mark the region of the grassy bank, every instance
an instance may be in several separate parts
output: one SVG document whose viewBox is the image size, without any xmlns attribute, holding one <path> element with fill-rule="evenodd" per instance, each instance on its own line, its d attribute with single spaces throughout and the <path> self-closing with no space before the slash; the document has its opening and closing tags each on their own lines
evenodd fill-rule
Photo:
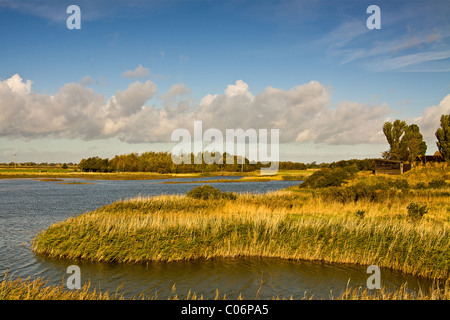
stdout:
<svg viewBox="0 0 450 320">
<path fill-rule="evenodd" d="M 118 202 L 53 225 L 35 237 L 32 248 L 37 253 L 60 258 L 83 259 L 92 261 L 142 263 L 153 261 L 168 261 L 249 256 L 275 257 L 286 259 L 320 260 L 341 263 L 372 264 L 420 276 L 445 280 L 449 278 L 450 244 L 450 201 L 448 196 L 449 188 L 436 189 L 411 189 L 406 193 L 396 190 L 385 197 L 373 200 L 365 199 L 347 202 L 330 199 L 324 200 L 325 189 L 302 189 L 296 188 L 265 195 L 241 195 L 234 199 L 199 200 L 183 196 L 161 196 L 149 198 L 137 198 Z M 422 219 L 411 219 L 408 207 L 411 201 L 426 203 L 428 212 Z M 361 175 L 356 180 L 370 184 L 374 177 Z"/>
</svg>

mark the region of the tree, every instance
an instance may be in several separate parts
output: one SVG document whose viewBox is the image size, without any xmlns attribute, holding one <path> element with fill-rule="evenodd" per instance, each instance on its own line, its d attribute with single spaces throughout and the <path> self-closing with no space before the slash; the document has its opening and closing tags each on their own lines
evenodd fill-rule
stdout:
<svg viewBox="0 0 450 320">
<path fill-rule="evenodd" d="M 405 128 L 407 127 L 406 122 L 397 119 L 393 123 L 389 122 L 385 122 L 383 126 L 383 131 L 390 146 L 390 150 L 383 153 L 383 157 L 390 160 L 400 160 L 400 143 L 401 139 L 405 132 Z"/>
<path fill-rule="evenodd" d="M 441 128 L 438 128 L 435 134 L 438 141 L 436 143 L 439 151 L 445 161 L 450 161 L 450 114 L 448 115 L 442 115 L 440 121 Z"/>
<path fill-rule="evenodd" d="M 400 154 L 400 160 L 408 161 L 411 165 L 419 155 L 424 156 L 426 152 L 427 148 L 426 142 L 424 140 L 419 128 L 416 124 L 412 124 L 405 128 L 405 133 L 402 138 L 400 142 L 399 150 Z"/>
<path fill-rule="evenodd" d="M 403 121 L 397 119 L 392 123 L 386 121 L 383 127 L 383 131 L 390 146 L 389 150 L 383 153 L 383 157 L 387 159 L 394 160 L 408 161 L 411 163 L 420 155 L 425 155 L 427 148 L 426 142 L 424 140 L 419 128 L 416 124 L 408 125 Z"/>
</svg>

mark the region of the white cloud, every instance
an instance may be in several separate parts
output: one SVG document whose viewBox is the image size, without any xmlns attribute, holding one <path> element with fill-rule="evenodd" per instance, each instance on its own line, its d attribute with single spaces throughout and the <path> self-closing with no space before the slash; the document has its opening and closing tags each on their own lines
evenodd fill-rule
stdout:
<svg viewBox="0 0 450 320">
<path fill-rule="evenodd" d="M 170 100 L 174 98 L 175 97 L 184 95 L 190 93 L 190 91 L 184 83 L 178 83 L 180 84 L 175 84 L 169 89 L 167 93 L 161 96 L 161 99 L 166 100 Z"/>
<path fill-rule="evenodd" d="M 353 19 L 346 21 L 335 28 L 328 34 L 322 38 L 316 41 L 316 44 L 328 46 L 330 50 L 345 46 L 350 43 L 357 38 L 371 31 L 366 27 L 365 20 L 361 19 Z"/>
<path fill-rule="evenodd" d="M 450 114 L 450 93 L 443 98 L 437 106 L 432 106 L 425 108 L 422 115 L 415 118 L 411 118 L 406 121 L 409 123 L 414 123 L 418 125 L 424 137 L 424 139 L 429 141 L 431 140 L 435 141 L 435 134 L 436 130 L 440 127 L 440 119 L 443 114 Z"/>
<path fill-rule="evenodd" d="M 17 74 L 16 74 L 12 76 L 12 77 L 5 80 L 4 83 L 11 91 L 11 92 L 23 95 L 24 94 L 28 94 L 31 90 L 32 81 L 28 80 L 22 83 L 22 78 Z"/>
<path fill-rule="evenodd" d="M 147 68 L 142 66 L 140 63 L 137 68 L 134 70 L 128 70 L 122 73 L 122 76 L 129 78 L 145 78 L 150 76 L 150 69 Z"/>
<path fill-rule="evenodd" d="M 445 51 L 421 52 L 402 56 L 398 57 L 384 59 L 379 62 L 373 62 L 369 68 L 375 71 L 382 71 L 393 70 L 428 62 L 447 59 L 450 58 L 450 51 L 447 50 Z"/>
<path fill-rule="evenodd" d="M 157 90 L 156 84 L 148 80 L 144 84 L 138 81 L 131 83 L 127 89 L 123 91 L 117 91 L 114 97 L 108 101 L 107 110 L 108 116 L 112 118 L 126 117 L 140 111 L 147 100 L 151 99 Z"/>
<path fill-rule="evenodd" d="M 247 96 L 248 98 L 253 99 L 253 95 L 249 92 L 249 88 L 248 84 L 247 84 L 241 80 L 239 80 L 233 85 L 231 84 L 227 86 L 226 90 L 225 91 L 225 95 L 228 97 L 232 97 L 236 96 L 241 95 Z"/>
<path fill-rule="evenodd" d="M 81 84 L 86 86 L 89 85 L 93 84 L 96 82 L 88 75 L 86 75 L 86 76 L 82 78 L 79 82 Z"/>
<path fill-rule="evenodd" d="M 337 145 L 342 144 L 351 145 L 363 143 L 381 143 L 385 141 L 382 131 L 383 124 L 386 118 L 391 111 L 390 107 L 386 104 L 371 106 L 354 102 L 345 101 L 341 103 L 334 109 L 326 109 L 319 115 L 311 119 L 307 129 L 303 130 L 295 139 L 299 142 L 311 142 L 331 144 Z"/>
<path fill-rule="evenodd" d="M 353 145 L 386 143 L 381 127 L 393 112 L 387 104 L 372 105 L 350 101 L 344 101 L 335 106 L 331 106 L 331 90 L 315 80 L 287 90 L 269 87 L 258 93 L 252 93 L 247 83 L 241 80 L 227 86 L 222 94 L 207 93 L 198 104 L 188 95 L 189 90 L 183 83 L 175 84 L 163 95 L 159 98 L 164 102 L 161 107 L 151 103 L 153 99 L 157 99 L 157 85 L 151 81 L 131 83 L 125 90 L 120 90 L 108 98 L 79 83 L 69 83 L 60 88 L 54 95 L 39 94 L 32 91 L 32 81 L 24 80 L 18 74 L 0 82 L 0 138 L 16 138 L 35 139 L 44 137 L 87 140 L 114 138 L 131 143 L 158 142 L 169 142 L 172 131 L 178 128 L 192 129 L 194 120 L 203 120 L 203 129 L 216 128 L 224 132 L 227 129 L 280 129 L 280 143 L 313 143 L 325 145 Z M 424 135 L 432 136 L 439 125 L 440 114 L 450 113 L 450 94 L 437 105 L 426 108 L 420 117 L 413 119 L 420 127 Z"/>
</svg>

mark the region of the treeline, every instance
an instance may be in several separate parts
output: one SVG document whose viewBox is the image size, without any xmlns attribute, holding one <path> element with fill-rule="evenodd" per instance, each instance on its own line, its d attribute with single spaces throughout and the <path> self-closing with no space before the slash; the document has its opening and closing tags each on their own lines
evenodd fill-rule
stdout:
<svg viewBox="0 0 450 320">
<path fill-rule="evenodd" d="M 262 163 L 250 163 L 247 158 L 242 166 L 238 161 L 239 157 L 223 154 L 222 159 L 219 163 L 206 164 L 204 160 L 206 155 L 199 154 L 196 156 L 191 153 L 191 164 L 182 163 L 178 164 L 173 163 L 170 152 L 146 152 L 142 154 L 133 153 L 124 155 L 117 155 L 112 159 L 96 157 L 91 157 L 86 159 L 82 159 L 78 166 L 82 171 L 87 172 L 142 172 L 173 173 L 222 172 L 249 172 L 259 170 L 263 167 L 270 166 Z M 354 166 L 359 170 L 372 170 L 373 160 L 366 159 L 364 160 L 345 160 L 328 164 L 324 163 L 318 164 L 315 162 L 305 164 L 305 163 L 286 161 L 279 162 L 279 170 L 303 170 L 317 168 Z M 233 158 L 234 162 L 233 165 L 230 160 L 227 156 Z M 199 156 L 203 157 L 200 165 Z"/>
<path fill-rule="evenodd" d="M 232 161 L 224 161 L 228 155 L 224 154 L 222 163 L 207 164 L 203 159 L 199 164 L 198 158 L 201 154 L 197 155 L 197 160 L 195 155 L 191 153 L 191 164 L 182 163 L 178 164 L 173 163 L 170 152 L 146 152 L 142 154 L 133 153 L 124 155 L 117 155 L 112 159 L 96 157 L 81 160 L 79 167 L 83 172 L 156 172 L 161 174 L 170 173 L 185 173 L 208 172 L 224 171 L 229 172 L 248 172 L 257 170 L 265 166 L 260 163 L 252 164 L 246 158 L 244 166 L 238 163 L 238 157 L 234 155 L 234 164 L 229 163 Z"/>
<path fill-rule="evenodd" d="M 11 162 L 9 163 L 0 163 L 0 166 L 7 167 L 12 167 L 16 166 L 21 167 L 56 167 L 61 166 L 65 164 L 67 166 L 76 166 L 79 164 L 70 162 L 66 163 L 50 163 L 46 162 L 40 163 L 31 162 L 27 162 L 17 163 Z"/>
</svg>

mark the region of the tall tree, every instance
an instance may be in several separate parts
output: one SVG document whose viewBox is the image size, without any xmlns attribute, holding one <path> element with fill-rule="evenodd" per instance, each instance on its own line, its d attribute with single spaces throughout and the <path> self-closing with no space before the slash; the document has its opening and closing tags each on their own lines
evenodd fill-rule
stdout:
<svg viewBox="0 0 450 320">
<path fill-rule="evenodd" d="M 438 128 L 435 134 L 438 141 L 436 143 L 439 151 L 445 161 L 450 161 L 450 114 L 448 115 L 442 115 L 440 121 L 441 128 Z"/>
<path fill-rule="evenodd" d="M 402 136 L 405 134 L 405 129 L 407 126 L 406 122 L 397 119 L 393 123 L 389 122 L 385 122 L 383 126 L 383 131 L 389 144 L 390 148 L 389 150 L 383 153 L 383 157 L 387 159 L 394 160 L 400 160 L 400 144 Z"/>
<path fill-rule="evenodd" d="M 424 140 L 419 128 L 416 124 L 412 124 L 405 128 L 405 133 L 401 139 L 399 148 L 400 150 L 400 160 L 408 161 L 411 165 L 419 155 L 424 156 L 426 152 L 427 148 L 426 142 Z"/>
<path fill-rule="evenodd" d="M 420 155 L 425 155 L 427 147 L 419 128 L 416 124 L 408 125 L 403 121 L 397 119 L 392 123 L 386 121 L 383 127 L 383 131 L 390 146 L 389 150 L 383 153 L 383 157 L 387 159 L 394 160 L 408 161 L 411 163 Z"/>
</svg>

